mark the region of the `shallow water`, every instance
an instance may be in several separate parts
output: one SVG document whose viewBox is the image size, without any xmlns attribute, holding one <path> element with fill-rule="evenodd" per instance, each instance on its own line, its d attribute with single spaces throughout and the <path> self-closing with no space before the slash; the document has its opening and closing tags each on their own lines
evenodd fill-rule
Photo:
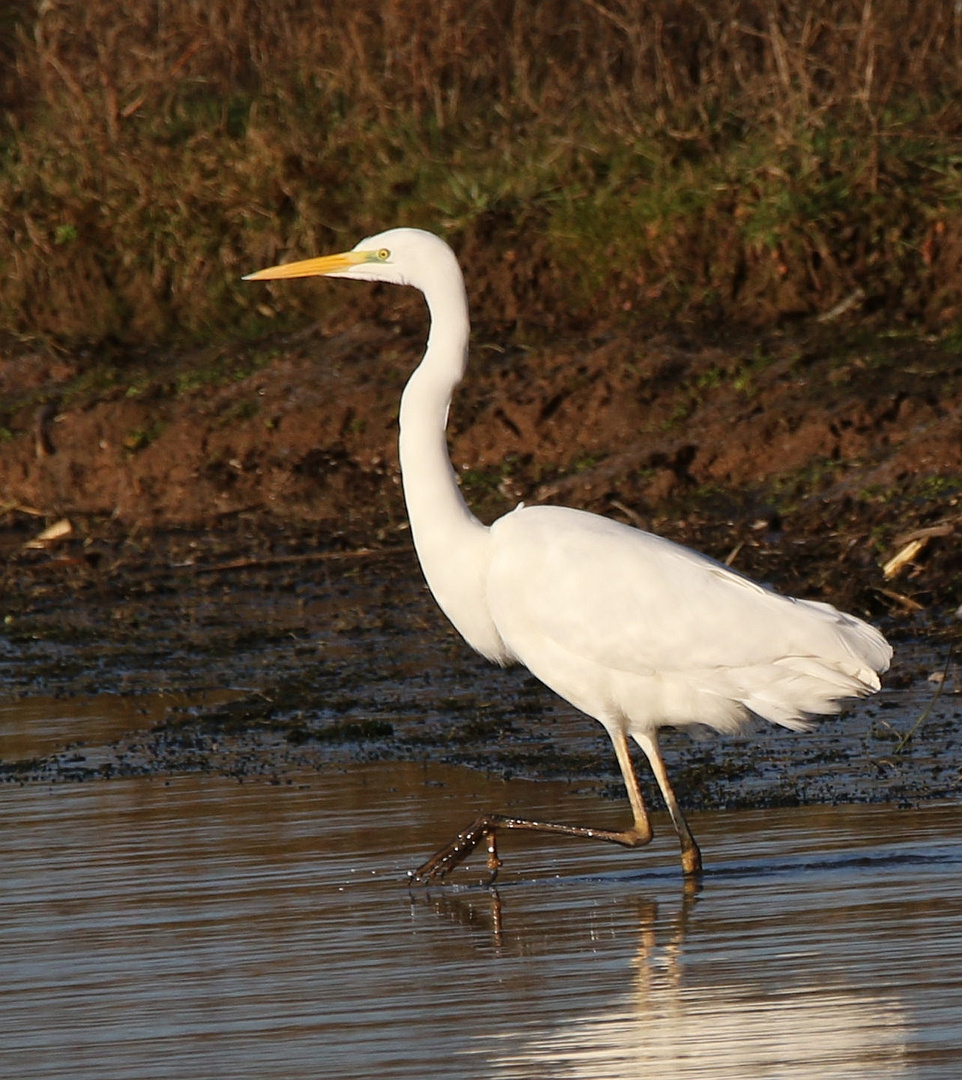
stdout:
<svg viewBox="0 0 962 1080">
<path fill-rule="evenodd" d="M 603 825 L 622 821 L 623 807 L 573 784 L 494 781 L 474 772 L 396 764 L 325 769 L 283 786 L 196 777 L 0 787 L 3 944 L 0 954 L 0 1076 L 34 1078 L 217 1078 L 529 1077 L 946 1078 L 962 1073 L 962 806 L 812 808 L 691 815 L 709 870 L 699 891 L 684 889 L 673 839 L 662 821 L 653 847 L 635 853 L 565 838 L 509 835 L 501 841 L 505 867 L 497 893 L 479 886 L 470 869 L 444 888 L 408 889 L 404 873 L 483 807 Z"/>
</svg>

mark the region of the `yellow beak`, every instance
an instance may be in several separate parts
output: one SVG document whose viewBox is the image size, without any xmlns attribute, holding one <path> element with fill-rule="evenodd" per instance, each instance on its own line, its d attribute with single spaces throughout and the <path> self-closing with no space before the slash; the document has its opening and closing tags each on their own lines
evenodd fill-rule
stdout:
<svg viewBox="0 0 962 1080">
<path fill-rule="evenodd" d="M 319 257 L 275 266 L 245 275 L 241 280 L 264 280 L 296 278 L 329 274 L 346 270 L 353 266 L 368 260 L 370 253 L 353 251 Z"/>
</svg>

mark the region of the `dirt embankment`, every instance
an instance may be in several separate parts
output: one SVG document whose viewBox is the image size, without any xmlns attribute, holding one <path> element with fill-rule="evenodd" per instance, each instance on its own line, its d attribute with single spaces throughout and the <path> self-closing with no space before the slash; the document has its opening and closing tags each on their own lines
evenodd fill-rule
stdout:
<svg viewBox="0 0 962 1080">
<path fill-rule="evenodd" d="M 97 387 L 81 359 L 21 351 L 0 363 L 7 436 L 0 445 L 0 584 L 5 600 L 0 646 L 4 691 L 10 695 L 186 694 L 191 703 L 103 748 L 75 747 L 2 766 L 2 777 L 20 782 L 202 769 L 274 777 L 334 760 L 431 756 L 524 775 L 607 776 L 613 762 L 592 724 L 546 743 L 544 725 L 569 725 L 569 714 L 520 672 L 495 674 L 461 645 L 420 584 L 407 536 L 395 449 L 397 398 L 422 346 L 423 314 L 403 307 L 400 333 L 371 318 L 269 343 L 258 352 L 239 348 L 101 370 Z M 957 656 L 962 478 L 962 361 L 941 343 L 839 343 L 820 337 L 720 343 L 638 338 L 614 331 L 571 345 L 501 351 L 477 335 L 473 367 L 452 409 L 451 452 L 471 504 L 487 519 L 523 498 L 585 506 L 690 543 L 785 591 L 827 600 L 880 623 L 898 648 L 883 694 L 846 726 L 831 725 L 805 745 L 807 780 L 796 782 L 799 748 L 786 732 L 701 750 L 668 744 L 673 767 L 691 805 L 875 798 L 898 800 L 957 794 Z M 939 671 L 948 689 L 931 717 L 925 711 Z M 57 538 L 37 543 L 41 528 L 65 521 Z M 901 741 L 922 715 L 925 739 Z M 386 552 L 376 560 L 352 556 L 365 547 Z"/>
<path fill-rule="evenodd" d="M 452 406 L 450 447 L 467 495 L 482 517 L 492 517 L 523 499 L 585 506 L 694 544 L 785 588 L 885 611 L 957 604 L 962 483 L 962 358 L 944 343 L 884 339 L 844 344 L 822 329 L 804 339 L 782 336 L 725 343 L 644 338 L 616 330 L 549 347 L 503 349 L 476 333 L 472 367 Z M 424 329 L 419 306 L 401 303 L 388 322 L 366 319 L 248 348 L 91 367 L 89 359 L 20 350 L 0 361 L 0 394 L 7 403 L 0 446 L 0 492 L 9 550 L 56 518 L 69 517 L 73 527 L 67 546 L 117 533 L 178 527 L 211 528 L 238 520 L 308 525 L 322 548 L 383 543 L 405 528 L 395 448 L 398 395 L 420 352 Z M 886 579 L 880 568 L 916 537 L 915 555 Z"/>
</svg>

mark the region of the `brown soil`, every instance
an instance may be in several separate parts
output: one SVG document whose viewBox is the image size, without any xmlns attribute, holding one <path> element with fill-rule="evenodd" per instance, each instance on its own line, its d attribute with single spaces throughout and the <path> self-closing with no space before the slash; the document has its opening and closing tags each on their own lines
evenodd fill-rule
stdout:
<svg viewBox="0 0 962 1080">
<path fill-rule="evenodd" d="M 90 359 L 22 350 L 0 363 L 8 437 L 0 445 L 0 584 L 5 600 L 0 639 L 0 687 L 6 696 L 188 695 L 189 707 L 173 707 L 106 747 L 66 734 L 63 750 L 0 765 L 0 779 L 21 782 L 202 770 L 275 778 L 341 761 L 424 756 L 512 774 L 607 778 L 621 797 L 604 734 L 543 692 L 524 672 L 498 673 L 468 652 L 434 606 L 420 581 L 406 532 L 395 449 L 397 398 L 420 350 L 424 314 L 410 304 L 393 313 L 402 330 L 365 316 L 250 348 L 92 365 Z M 848 720 L 827 724 L 805 740 L 784 731 L 699 745 L 668 740 L 668 757 L 688 806 L 763 805 L 780 802 L 957 797 L 959 784 L 957 640 L 959 636 L 962 361 L 940 342 L 839 342 L 821 333 L 725 343 L 647 337 L 613 329 L 576 345 L 499 349 L 477 333 L 473 367 L 452 408 L 451 447 L 469 498 L 483 518 L 539 498 L 589 507 L 687 542 L 791 593 L 826 599 L 880 623 L 898 647 L 883 693 Z M 31 544 L 43 526 L 67 518 L 71 527 L 58 539 Z M 915 538 L 914 553 L 886 577 L 881 567 Z M 947 688 L 933 711 L 933 686 Z"/>
<path fill-rule="evenodd" d="M 723 343 L 647 337 L 619 328 L 553 347 L 499 347 L 487 331 L 476 332 L 472 367 L 452 406 L 451 449 L 469 499 L 482 517 L 492 518 L 521 500 L 586 506 L 698 546 L 790 591 L 821 595 L 877 612 L 959 604 L 957 540 L 962 490 L 962 359 L 940 343 L 884 339 L 844 344 L 824 328 L 805 337 L 781 335 Z M 7 437 L 0 445 L 0 486 L 7 551 L 15 550 L 47 520 L 70 518 L 73 534 L 41 557 L 55 557 L 92 539 L 180 527 L 214 529 L 237 522 L 308 527 L 322 549 L 398 543 L 405 529 L 395 446 L 397 405 L 404 380 L 419 356 L 424 330 L 421 307 L 402 299 L 387 321 L 361 317 L 352 309 L 337 323 L 271 342 L 256 353 L 245 346 L 162 358 L 120 358 L 97 369 L 88 358 L 19 350 L 0 361 L 0 397 L 7 402 Z M 917 530 L 927 530 L 917 556 L 886 582 L 879 569 Z"/>
</svg>

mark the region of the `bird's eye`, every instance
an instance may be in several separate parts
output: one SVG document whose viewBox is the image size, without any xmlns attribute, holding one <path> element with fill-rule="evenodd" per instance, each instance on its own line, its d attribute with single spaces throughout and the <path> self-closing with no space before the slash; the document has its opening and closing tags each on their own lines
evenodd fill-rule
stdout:
<svg viewBox="0 0 962 1080">
<path fill-rule="evenodd" d="M 387 261 L 390 257 L 390 253 L 389 249 L 383 248 L 377 252 L 377 256 L 378 260 L 383 261 Z"/>
</svg>

